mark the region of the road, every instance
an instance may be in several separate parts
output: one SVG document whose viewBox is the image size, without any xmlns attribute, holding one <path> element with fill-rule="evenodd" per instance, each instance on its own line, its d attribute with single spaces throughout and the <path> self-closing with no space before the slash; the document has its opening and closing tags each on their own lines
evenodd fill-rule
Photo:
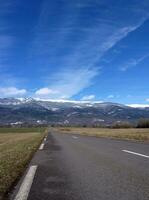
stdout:
<svg viewBox="0 0 149 200">
<path fill-rule="evenodd" d="M 83 136 L 77 135 L 71 135 L 56 133 L 50 133 L 41 146 L 30 163 L 29 168 L 33 166 L 37 168 L 34 172 L 35 176 L 28 186 L 32 188 L 25 189 L 24 189 L 23 193 L 20 189 L 27 174 L 28 168 L 24 175 L 18 184 L 10 199 L 25 200 L 25 199 L 32 200 L 149 200 L 149 144 L 145 144 L 127 141 Z M 19 191 L 21 195 L 26 192 L 27 196 L 19 197 Z M 26 182 L 24 187 L 26 188 L 27 184 Z M 29 174 L 28 177 L 32 177 Z"/>
</svg>

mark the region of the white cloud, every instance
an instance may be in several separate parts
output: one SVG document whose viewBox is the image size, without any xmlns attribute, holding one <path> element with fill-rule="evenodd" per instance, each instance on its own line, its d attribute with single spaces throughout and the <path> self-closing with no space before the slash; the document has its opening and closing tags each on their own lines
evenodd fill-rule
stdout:
<svg viewBox="0 0 149 200">
<path fill-rule="evenodd" d="M 62 26 L 53 26 L 49 29 L 47 28 L 48 24 L 48 20 L 50 17 L 50 4 L 48 4 L 48 1 L 44 1 L 43 6 L 41 6 L 41 13 L 36 27 L 35 28 L 35 37 L 32 42 L 29 48 L 29 57 L 35 56 L 44 66 L 44 69 L 47 73 L 48 69 L 51 77 L 46 84 L 46 91 L 39 91 L 45 88 L 41 88 L 38 92 L 37 90 L 35 95 L 45 96 L 48 98 L 61 98 L 66 99 L 71 97 L 77 94 L 84 89 L 91 85 L 95 76 L 99 74 L 99 71 L 96 69 L 91 67 L 96 65 L 104 55 L 106 53 L 130 33 L 140 27 L 148 17 L 146 11 L 138 15 L 131 7 L 126 11 L 130 14 L 132 13 L 133 20 L 128 21 L 124 19 L 116 18 L 116 14 L 115 10 L 111 13 L 111 5 L 108 9 L 110 13 L 109 17 L 103 8 L 103 16 L 108 16 L 104 18 L 98 17 L 93 21 L 94 23 L 90 26 L 78 26 L 76 18 L 81 17 L 80 10 L 72 16 L 71 12 L 67 13 L 61 18 L 59 22 Z M 49 65 L 61 66 L 67 70 L 64 70 L 52 75 L 49 69 Z M 66 43 L 67 39 L 71 38 L 72 34 L 75 34 L 76 38 L 73 42 Z M 64 46 L 66 53 L 58 58 L 54 55 L 61 55 Z M 80 7 L 89 5 L 85 3 L 77 4 Z M 74 9 L 76 3 L 75 0 L 72 4 L 72 8 Z M 124 12 L 126 10 L 120 7 L 120 11 Z M 59 93 L 53 93 L 50 91 L 59 91 Z M 81 38 L 78 43 L 77 38 Z M 35 62 L 32 58 L 30 62 Z M 91 3 L 93 6 L 95 3 Z M 74 27 L 76 31 L 74 33 Z M 60 69 L 57 67 L 57 71 Z"/>
<path fill-rule="evenodd" d="M 149 105 L 147 104 L 128 104 L 126 105 L 134 108 L 144 108 L 149 107 Z"/>
<path fill-rule="evenodd" d="M 82 97 L 82 99 L 80 100 L 86 101 L 95 99 L 95 95 L 90 95 Z"/>
<path fill-rule="evenodd" d="M 134 67 L 136 66 L 147 58 L 149 57 L 149 53 L 147 54 L 146 54 L 142 56 L 141 57 L 136 59 L 132 59 L 120 68 L 120 70 L 124 72 L 129 69 L 129 68 Z"/>
<path fill-rule="evenodd" d="M 148 6 L 145 7 L 143 2 L 140 2 L 140 11 L 136 9 L 134 5 L 127 8 L 127 14 L 126 9 L 122 6 L 119 7 L 119 12 L 121 13 L 131 15 L 132 19 L 128 21 L 127 17 L 122 19 L 116 14 L 115 9 L 112 5 L 107 5 L 107 10 L 101 10 L 102 14 L 98 16 L 94 19 L 92 24 L 88 26 L 84 25 L 78 26 L 77 21 L 78 17 L 85 17 L 80 13 L 80 9 L 75 11 L 75 14 L 72 15 L 71 12 L 65 13 L 63 17 L 60 18 L 59 24 L 63 26 L 58 27 L 56 26 L 52 26 L 48 30 L 47 26 L 49 27 L 48 19 L 50 18 L 50 11 L 51 7 L 48 1 L 44 1 L 41 7 L 41 12 L 38 23 L 34 30 L 35 36 L 33 40 L 29 49 L 29 54 L 39 56 L 39 59 L 46 64 L 52 62 L 51 56 L 47 56 L 45 59 L 45 55 L 53 55 L 53 59 L 62 49 L 60 48 L 64 47 L 66 51 L 69 50 L 69 56 L 67 53 L 60 58 L 55 61 L 56 65 L 61 65 L 64 61 L 64 66 L 68 67 L 71 66 L 92 66 L 109 50 L 121 40 L 127 36 L 131 32 L 135 30 L 141 26 L 148 17 Z M 98 3 L 100 5 L 99 1 L 81 1 L 83 2 L 70 1 L 72 11 L 77 7 L 91 7 L 89 8 L 97 7 Z M 76 38 L 71 45 L 70 42 L 66 44 L 67 39 L 73 34 L 75 34 Z M 78 42 L 76 42 L 79 35 L 82 39 Z M 50 48 L 53 43 L 55 44 Z M 101 17 L 101 15 L 104 16 L 106 17 Z M 74 32 L 74 27 L 76 31 Z M 71 47 L 71 50 L 68 48 Z"/>
<path fill-rule="evenodd" d="M 131 32 L 138 28 L 141 24 L 142 26 L 142 21 L 140 25 L 140 23 L 135 26 L 126 26 L 122 28 L 118 29 L 116 29 L 116 31 L 111 35 L 109 35 L 109 36 L 102 45 L 101 47 L 100 47 L 103 53 L 110 49 L 118 42 L 124 38 Z"/>
<path fill-rule="evenodd" d="M 147 98 L 146 101 L 149 102 L 149 98 Z"/>
<path fill-rule="evenodd" d="M 107 98 L 109 99 L 114 98 L 114 95 L 109 95 Z"/>
<path fill-rule="evenodd" d="M 42 88 L 38 90 L 34 93 L 38 96 L 46 96 L 56 94 L 60 93 L 59 92 L 51 89 L 49 88 Z"/>
<path fill-rule="evenodd" d="M 0 93 L 1 97 L 14 97 L 15 95 L 15 97 L 19 96 L 23 96 L 28 92 L 24 89 L 19 89 L 15 87 L 6 87 L 4 88 L 0 88 Z"/>
<path fill-rule="evenodd" d="M 99 69 L 95 68 L 88 68 L 83 67 L 81 68 L 76 68 L 66 69 L 54 74 L 47 80 L 49 87 L 39 89 L 39 90 L 35 92 L 35 95 L 40 95 L 40 97 L 52 98 L 57 99 L 68 99 L 82 91 L 84 89 L 88 87 L 92 84 L 92 80 L 95 76 L 99 74 Z"/>
</svg>

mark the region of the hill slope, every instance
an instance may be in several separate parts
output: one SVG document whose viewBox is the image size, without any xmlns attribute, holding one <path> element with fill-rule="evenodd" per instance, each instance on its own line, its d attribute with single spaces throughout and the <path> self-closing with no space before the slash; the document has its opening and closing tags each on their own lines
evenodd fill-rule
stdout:
<svg viewBox="0 0 149 200">
<path fill-rule="evenodd" d="M 19 124 L 23 123 L 36 124 L 61 124 L 82 125 L 87 124 L 91 125 L 100 124 L 109 125 L 115 122 L 120 121 L 126 121 L 134 123 L 141 118 L 149 118 L 149 108 L 134 108 L 120 104 L 108 102 L 101 103 L 95 102 L 85 102 L 53 101 L 44 101 L 32 99 L 31 98 L 27 99 L 4 98 L 0 100 L 0 125 L 9 124 Z"/>
</svg>

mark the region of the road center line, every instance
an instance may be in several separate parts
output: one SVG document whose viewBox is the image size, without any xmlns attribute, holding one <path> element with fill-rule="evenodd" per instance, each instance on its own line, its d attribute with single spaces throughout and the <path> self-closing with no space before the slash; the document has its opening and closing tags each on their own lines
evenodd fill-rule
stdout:
<svg viewBox="0 0 149 200">
<path fill-rule="evenodd" d="M 76 136 L 72 136 L 73 139 L 78 139 L 78 137 Z"/>
<path fill-rule="evenodd" d="M 149 156 L 142 154 L 130 151 L 126 150 L 121 150 L 124 152 L 136 155 L 141 156 L 147 158 L 149 158 Z"/>
<path fill-rule="evenodd" d="M 33 182 L 34 177 L 37 169 L 37 165 L 34 165 L 30 167 L 24 179 L 22 184 L 21 185 L 19 190 L 14 200 L 27 200 L 31 187 L 31 186 Z"/>
</svg>

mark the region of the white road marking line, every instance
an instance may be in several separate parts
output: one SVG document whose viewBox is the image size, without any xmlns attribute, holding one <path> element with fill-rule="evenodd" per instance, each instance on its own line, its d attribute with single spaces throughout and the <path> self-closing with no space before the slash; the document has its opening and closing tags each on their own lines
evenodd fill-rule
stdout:
<svg viewBox="0 0 149 200">
<path fill-rule="evenodd" d="M 44 146 L 44 143 L 42 143 L 39 148 L 39 150 L 43 150 Z"/>
<path fill-rule="evenodd" d="M 24 179 L 22 184 L 21 185 L 19 190 L 14 200 L 27 200 L 31 187 L 31 186 L 33 182 L 34 177 L 37 169 L 37 165 L 34 165 L 30 167 Z"/>
<path fill-rule="evenodd" d="M 78 137 L 74 136 L 71 137 L 74 139 L 78 139 Z"/>
<path fill-rule="evenodd" d="M 142 154 L 130 151 L 126 150 L 121 150 L 124 152 L 136 155 L 141 156 L 147 158 L 149 158 L 149 156 Z"/>
</svg>

